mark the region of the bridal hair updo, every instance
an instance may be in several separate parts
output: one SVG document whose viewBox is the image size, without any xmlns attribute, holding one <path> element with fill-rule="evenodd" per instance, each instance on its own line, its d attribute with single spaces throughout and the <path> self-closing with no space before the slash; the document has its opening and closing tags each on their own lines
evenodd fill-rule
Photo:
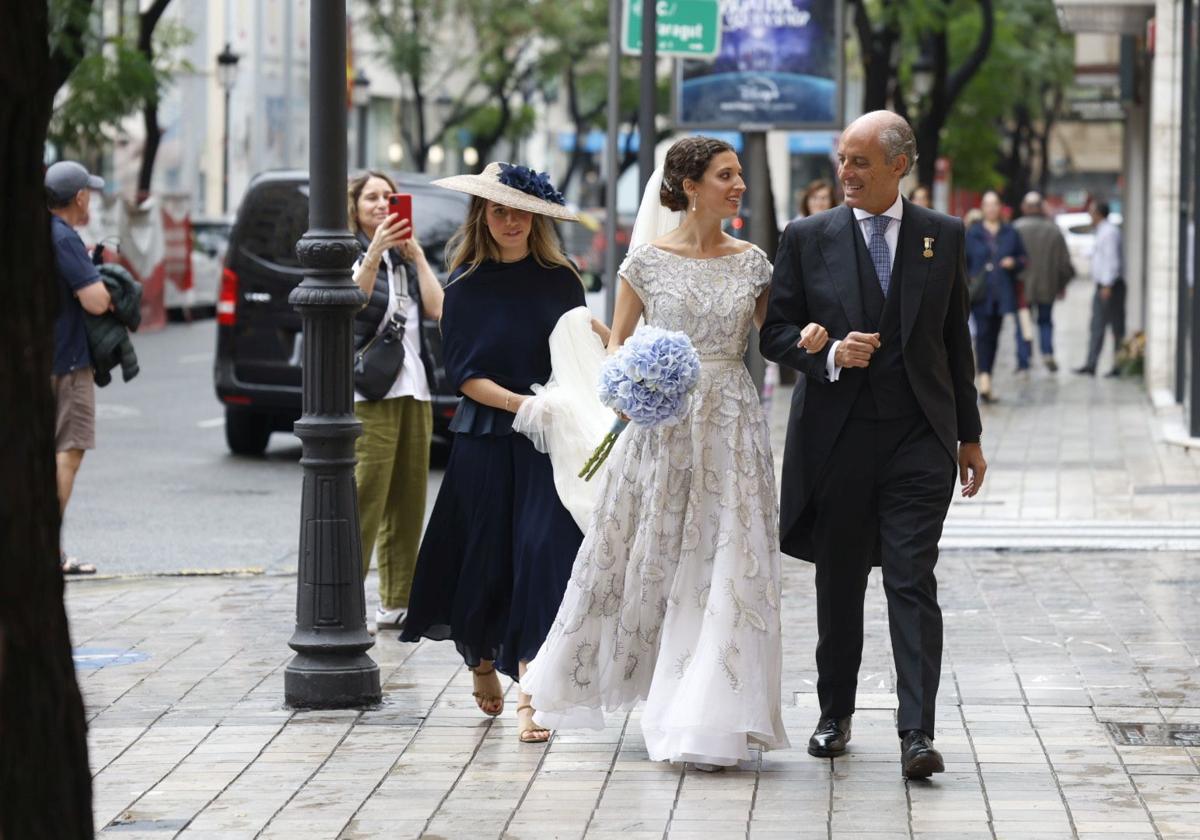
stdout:
<svg viewBox="0 0 1200 840">
<path fill-rule="evenodd" d="M 689 179 L 698 184 L 701 180 L 711 161 L 718 154 L 735 151 L 732 145 L 722 140 L 701 136 L 693 136 L 678 140 L 669 149 L 664 160 L 662 185 L 660 189 L 660 203 L 671 211 L 683 211 L 689 207 L 690 201 L 683 188 L 684 181 Z"/>
</svg>

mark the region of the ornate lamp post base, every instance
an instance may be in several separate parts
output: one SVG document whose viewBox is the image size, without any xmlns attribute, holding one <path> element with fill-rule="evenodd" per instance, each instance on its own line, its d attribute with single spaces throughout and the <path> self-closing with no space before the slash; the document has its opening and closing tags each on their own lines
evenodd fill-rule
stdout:
<svg viewBox="0 0 1200 840">
<path fill-rule="evenodd" d="M 303 411 L 293 430 L 302 442 L 303 481 L 295 632 L 288 644 L 297 653 L 285 671 L 285 703 L 292 708 L 349 708 L 377 704 L 381 699 L 379 668 L 366 652 L 375 642 L 366 631 L 359 520 L 354 473 L 354 443 L 362 428 L 354 413 L 352 377 L 352 323 L 366 298 L 351 278 L 350 268 L 360 249 L 346 225 L 346 110 L 344 104 L 346 55 L 345 0 L 324 0 L 310 4 L 311 29 L 309 230 L 295 248 L 306 277 L 288 298 L 303 318 Z"/>
<path fill-rule="evenodd" d="M 377 704 L 382 700 L 378 665 L 364 653 L 349 657 L 340 653 L 327 657 L 315 654 L 297 653 L 286 669 L 284 679 L 285 703 L 289 708 L 312 709 L 353 708 Z"/>
</svg>

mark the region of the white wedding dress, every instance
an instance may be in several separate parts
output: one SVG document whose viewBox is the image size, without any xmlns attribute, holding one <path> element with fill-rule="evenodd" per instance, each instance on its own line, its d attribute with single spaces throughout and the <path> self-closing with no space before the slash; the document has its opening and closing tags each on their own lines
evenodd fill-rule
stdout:
<svg viewBox="0 0 1200 840">
<path fill-rule="evenodd" d="M 701 376 L 684 421 L 654 430 L 631 424 L 622 434 L 596 479 L 598 496 L 557 618 L 521 683 L 532 697 L 538 723 L 554 728 L 600 727 L 604 711 L 625 710 L 645 698 L 641 726 L 650 758 L 729 766 L 749 757 L 751 747 L 769 749 L 789 746 L 781 717 L 780 562 L 777 501 L 767 425 L 743 358 L 757 297 L 769 284 L 771 265 L 760 249 L 708 260 L 682 258 L 648 244 L 632 251 L 619 272 L 643 299 L 647 324 L 688 333 L 702 360 Z"/>
</svg>

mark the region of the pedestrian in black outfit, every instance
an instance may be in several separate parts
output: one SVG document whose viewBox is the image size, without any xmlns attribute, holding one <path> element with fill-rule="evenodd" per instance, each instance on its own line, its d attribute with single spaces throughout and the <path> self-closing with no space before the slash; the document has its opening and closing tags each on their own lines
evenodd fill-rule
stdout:
<svg viewBox="0 0 1200 840">
<path fill-rule="evenodd" d="M 453 639 L 475 679 L 475 695 L 480 709 L 492 717 L 503 711 L 503 697 L 496 669 L 517 681 L 543 642 L 556 615 L 583 535 L 557 495 L 549 456 L 536 450 L 528 438 L 512 431 L 513 417 L 536 384 L 545 384 L 551 375 L 550 335 L 563 313 L 585 304 L 583 285 L 571 262 L 562 254 L 549 218 L 576 220 L 546 178 L 524 168 L 492 163 L 479 175 L 454 176 L 434 183 L 473 195 L 466 222 L 451 243 L 450 276 L 445 292 L 441 324 L 446 375 L 464 397 L 451 424 L 455 442 L 421 547 L 402 641 Z M 550 732 L 533 724 L 528 695 L 520 694 L 518 738 L 523 742 L 545 742 Z"/>
<path fill-rule="evenodd" d="M 968 328 L 963 226 L 957 219 L 912 204 L 900 196 L 899 183 L 916 162 L 915 136 L 906 120 L 882 110 L 861 116 L 842 133 L 837 152 L 846 207 L 789 225 L 781 241 L 761 343 L 762 355 L 803 372 L 795 389 L 786 442 L 781 489 L 781 546 L 786 553 L 815 562 L 818 629 L 817 656 L 820 719 L 807 747 L 814 757 L 842 754 L 850 738 L 863 641 L 863 599 L 872 562 L 882 567 L 898 686 L 902 771 L 907 778 L 924 778 L 945 768 L 933 741 L 942 645 L 942 623 L 934 571 L 943 523 L 951 499 L 956 469 L 968 498 L 979 492 L 985 472 Z M 822 352 L 811 355 L 799 346 L 802 327 L 812 321 L 826 327 L 832 340 Z"/>
<path fill-rule="evenodd" d="M 1004 221 L 1002 201 L 995 191 L 987 191 L 981 201 L 982 221 L 966 230 L 966 271 L 972 277 L 983 274 L 986 285 L 986 293 L 972 308 L 976 326 L 976 361 L 979 377 L 979 394 L 986 403 L 993 400 L 992 373 L 1002 326 L 1006 315 L 1013 315 L 1018 352 L 1018 370 L 1027 370 L 1029 365 L 1029 346 L 1024 341 L 1016 314 L 1022 302 L 1018 276 L 1025 264 L 1026 255 L 1021 238 L 1013 226 Z"/>
</svg>

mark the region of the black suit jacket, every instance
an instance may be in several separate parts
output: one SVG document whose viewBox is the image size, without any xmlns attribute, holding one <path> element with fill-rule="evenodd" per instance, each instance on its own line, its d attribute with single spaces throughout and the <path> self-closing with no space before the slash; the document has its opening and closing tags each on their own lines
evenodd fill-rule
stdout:
<svg viewBox="0 0 1200 840">
<path fill-rule="evenodd" d="M 762 356 L 802 372 L 793 395 L 785 448 L 781 493 L 781 545 L 786 554 L 811 559 L 812 492 L 866 377 L 842 375 L 838 382 L 828 382 L 825 367 L 830 344 L 853 331 L 867 332 L 859 279 L 854 211 L 843 206 L 791 223 L 783 235 L 775 263 L 768 309 L 760 340 Z M 905 371 L 920 408 L 955 463 L 958 441 L 978 441 L 981 431 L 974 380 L 974 359 L 968 327 L 968 300 L 964 256 L 964 232 L 961 220 L 905 202 L 900 230 L 898 279 L 902 283 L 901 328 Z M 803 327 L 813 321 L 827 328 L 831 340 L 822 352 L 811 355 L 796 346 Z M 925 257 L 925 238 L 931 239 L 932 257 Z"/>
</svg>

